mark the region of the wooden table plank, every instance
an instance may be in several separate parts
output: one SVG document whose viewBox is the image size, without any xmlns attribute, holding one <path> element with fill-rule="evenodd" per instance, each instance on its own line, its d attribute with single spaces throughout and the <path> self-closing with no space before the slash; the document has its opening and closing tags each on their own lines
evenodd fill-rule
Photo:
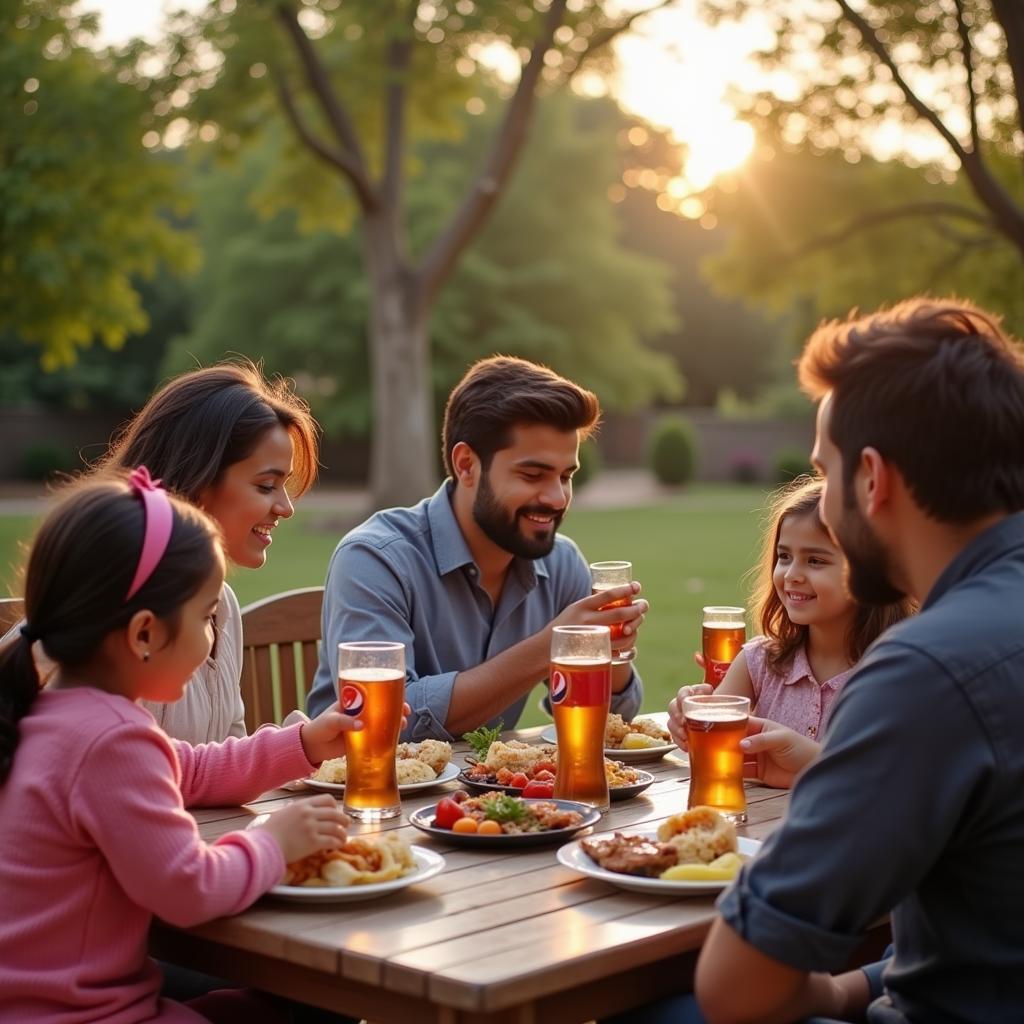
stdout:
<svg viewBox="0 0 1024 1024">
<path fill-rule="evenodd" d="M 714 916 L 712 899 L 639 895 L 578 875 L 555 862 L 556 847 L 484 850 L 457 847 L 417 831 L 407 820 L 412 810 L 429 806 L 457 786 L 453 783 L 403 798 L 403 817 L 378 825 L 354 827 L 354 834 L 395 831 L 407 840 L 444 854 L 446 869 L 435 878 L 379 900 L 353 903 L 298 905 L 265 898 L 244 913 L 184 931 L 156 925 L 153 946 L 168 959 L 340 1011 L 383 1022 L 416 1020 L 446 1024 L 565 1024 L 620 1010 L 689 986 L 693 961 Z M 637 766 L 655 775 L 655 782 L 636 799 L 614 803 L 593 831 L 654 830 L 667 816 L 685 810 L 689 785 L 685 756 L 672 756 Z M 194 812 L 202 835 L 209 841 L 249 823 L 254 815 L 310 794 L 301 790 L 276 790 L 241 808 L 205 808 Z M 740 833 L 763 839 L 783 816 L 788 794 L 748 784 L 749 821 Z M 455 759 L 460 764 L 469 747 L 457 745 Z M 540 729 L 513 734 L 536 740 Z"/>
</svg>

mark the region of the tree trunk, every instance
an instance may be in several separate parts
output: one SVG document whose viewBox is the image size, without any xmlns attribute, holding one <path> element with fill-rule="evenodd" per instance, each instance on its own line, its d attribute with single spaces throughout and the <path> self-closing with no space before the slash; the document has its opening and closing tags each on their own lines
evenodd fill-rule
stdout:
<svg viewBox="0 0 1024 1024">
<path fill-rule="evenodd" d="M 436 488 L 439 441 L 434 423 L 432 390 L 429 369 L 429 342 L 426 312 L 417 314 L 412 298 L 411 277 L 399 258 L 386 214 L 368 215 L 364 222 L 367 263 L 370 291 L 370 366 L 373 400 L 372 405 L 371 496 L 375 509 L 412 504 L 431 493 Z"/>
</svg>

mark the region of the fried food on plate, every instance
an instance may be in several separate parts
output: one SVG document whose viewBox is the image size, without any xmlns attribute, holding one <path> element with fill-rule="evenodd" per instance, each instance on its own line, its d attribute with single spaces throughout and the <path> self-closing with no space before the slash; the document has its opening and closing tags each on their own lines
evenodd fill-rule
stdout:
<svg viewBox="0 0 1024 1024">
<path fill-rule="evenodd" d="M 650 718 L 638 718 L 628 723 L 618 713 L 608 714 L 605 735 L 605 749 L 638 749 L 642 746 L 651 746 L 671 744 L 670 734 Z M 627 746 L 626 737 L 642 737 L 658 742 L 647 742 L 633 738 Z"/>
<path fill-rule="evenodd" d="M 371 884 L 393 880 L 417 870 L 411 846 L 404 840 L 396 836 L 386 834 L 372 839 L 365 837 L 349 837 L 342 848 L 318 851 L 288 865 L 283 885 L 314 887 L 339 887 Z"/>
<path fill-rule="evenodd" d="M 709 863 L 725 853 L 737 852 L 737 841 L 734 825 L 712 808 L 701 806 L 670 817 L 658 827 L 658 839 L 674 846 L 678 854 L 678 863 Z"/>
</svg>

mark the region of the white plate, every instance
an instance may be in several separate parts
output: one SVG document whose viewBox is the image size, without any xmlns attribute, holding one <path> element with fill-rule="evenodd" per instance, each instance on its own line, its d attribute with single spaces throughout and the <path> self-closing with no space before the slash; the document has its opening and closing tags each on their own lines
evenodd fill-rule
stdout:
<svg viewBox="0 0 1024 1024">
<path fill-rule="evenodd" d="M 405 794 L 434 787 L 456 779 L 459 773 L 459 767 L 450 761 L 435 779 L 421 782 L 402 784 L 398 786 L 399 794 Z M 301 780 L 310 788 L 322 791 L 343 794 L 345 787 L 344 783 L 333 783 L 321 781 L 311 778 Z"/>
<path fill-rule="evenodd" d="M 669 880 L 629 875 L 610 871 L 601 867 L 584 852 L 580 841 L 574 841 L 559 848 L 556 855 L 562 865 L 581 874 L 603 881 L 624 889 L 647 894 L 670 895 L 704 895 L 716 893 L 725 888 L 731 881 L 707 881 Z M 739 836 L 737 841 L 739 853 L 748 857 L 753 856 L 761 846 L 760 841 Z M 657 832 L 629 832 L 617 830 L 629 835 L 642 835 L 646 838 L 657 839 Z"/>
<path fill-rule="evenodd" d="M 620 761 L 624 763 L 640 763 L 659 760 L 668 754 L 674 752 L 682 756 L 686 755 L 673 743 L 662 745 L 637 749 L 605 749 L 604 753 L 606 758 Z M 541 735 L 541 739 L 548 743 L 557 744 L 557 733 L 554 725 L 546 726 Z"/>
<path fill-rule="evenodd" d="M 417 864 L 417 870 L 400 878 L 385 882 L 341 887 L 315 887 L 279 885 L 269 890 L 268 895 L 284 900 L 307 903 L 328 903 L 365 900 L 382 896 L 426 880 L 436 875 L 444 868 L 445 862 L 441 855 L 429 849 L 413 846 L 412 851 Z"/>
</svg>

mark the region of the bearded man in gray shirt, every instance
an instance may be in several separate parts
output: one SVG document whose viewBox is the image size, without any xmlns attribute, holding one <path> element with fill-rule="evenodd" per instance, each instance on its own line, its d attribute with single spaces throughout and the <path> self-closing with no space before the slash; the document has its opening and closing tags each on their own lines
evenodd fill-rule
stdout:
<svg viewBox="0 0 1024 1024">
<path fill-rule="evenodd" d="M 381 511 L 345 536 L 330 559 L 325 590 L 320 662 L 307 704 L 314 716 L 336 699 L 338 642 L 365 640 L 402 641 L 406 647 L 406 700 L 411 709 L 404 739 L 451 739 L 483 724 L 515 727 L 531 689 L 547 677 L 553 625 L 623 625 L 623 638 L 613 641 L 613 651 L 632 649 L 648 606 L 636 582 L 592 596 L 589 568 L 575 544 L 557 532 L 571 499 L 580 442 L 592 432 L 601 414 L 596 396 L 546 368 L 519 358 L 494 357 L 475 363 L 452 392 L 444 415 L 443 454 L 449 477 L 435 494 L 412 507 Z M 628 661 L 612 668 L 612 709 L 631 719 L 642 703 L 642 682 Z M 606 611 L 601 608 L 623 598 L 633 603 Z"/>
</svg>

